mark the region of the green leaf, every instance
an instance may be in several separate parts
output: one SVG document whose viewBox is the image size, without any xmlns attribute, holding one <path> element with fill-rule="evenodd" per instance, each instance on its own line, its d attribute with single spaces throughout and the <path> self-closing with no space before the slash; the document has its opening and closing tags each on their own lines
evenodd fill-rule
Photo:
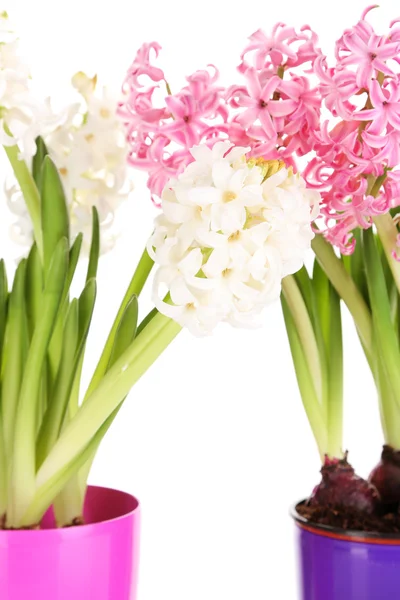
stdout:
<svg viewBox="0 0 400 600">
<path fill-rule="evenodd" d="M 69 220 L 66 199 L 59 173 L 57 168 L 49 156 L 45 156 L 43 163 L 41 205 L 41 216 L 43 237 L 44 257 L 44 270 L 47 275 L 53 255 L 57 246 L 61 239 L 66 238 L 69 242 Z"/>
<path fill-rule="evenodd" d="M 369 306 L 369 301 L 368 286 L 366 278 L 365 266 L 362 245 L 361 229 L 356 229 L 353 233 L 356 242 L 354 252 L 348 257 L 350 260 L 350 273 L 358 289 L 368 306 Z"/>
<path fill-rule="evenodd" d="M 85 400 L 97 386 L 107 370 L 114 345 L 115 338 L 118 328 L 127 306 L 133 296 L 139 296 L 154 265 L 154 261 L 150 257 L 146 249 L 142 255 L 119 309 L 108 337 L 97 366 L 85 396 Z"/>
<path fill-rule="evenodd" d="M 25 286 L 26 260 L 22 259 L 17 268 L 9 301 L 8 320 L 5 335 L 5 339 L 2 368 L 2 405 L 5 446 L 7 456 L 12 456 L 15 422 L 18 409 L 18 401 L 28 345 L 24 294 Z"/>
<path fill-rule="evenodd" d="M 281 300 L 286 329 L 300 393 L 309 423 L 318 447 L 320 455 L 322 460 L 328 448 L 328 441 L 327 428 L 308 365 L 298 334 L 295 322 L 293 319 L 289 306 L 283 294 Z"/>
<path fill-rule="evenodd" d="M 43 276 L 43 274 L 41 262 L 36 243 L 32 245 L 27 261 L 26 276 L 26 282 L 25 286 L 26 290 L 26 305 L 30 339 L 32 337 L 34 330 L 39 319 L 42 310 Z"/>
<path fill-rule="evenodd" d="M 317 260 L 315 260 L 313 270 L 313 278 L 312 280 L 313 290 L 316 306 L 316 311 L 320 325 L 321 332 L 324 343 L 324 354 L 327 355 L 329 344 L 330 318 L 330 286 L 328 278 Z"/>
<path fill-rule="evenodd" d="M 36 144 L 37 148 L 36 153 L 32 161 L 32 172 L 33 178 L 40 193 L 42 189 L 42 181 L 43 173 L 42 168 L 44 159 L 48 154 L 48 150 L 42 138 L 38 137 L 36 140 Z"/>
<path fill-rule="evenodd" d="M 135 338 L 137 330 L 138 314 L 138 303 L 135 295 L 127 306 L 118 329 L 112 354 L 110 360 L 109 369 L 116 362 L 129 346 Z M 91 457 L 81 470 L 77 479 L 75 485 L 79 484 L 82 491 L 85 489 L 92 464 L 99 446 L 93 448 L 93 453 Z M 112 424 L 126 398 L 120 404 L 105 422 L 104 435 Z M 99 445 L 102 438 L 99 438 Z M 80 496 L 84 497 L 83 492 Z"/>
<path fill-rule="evenodd" d="M 2 357 L 3 345 L 6 327 L 7 317 L 8 291 L 8 283 L 6 269 L 5 265 L 4 260 L 0 260 L 0 366 L 2 361 Z"/>
<path fill-rule="evenodd" d="M 83 234 L 79 233 L 76 237 L 71 247 L 69 255 L 68 274 L 67 272 L 66 284 L 63 297 L 66 298 L 70 289 L 79 259 L 83 241 Z"/>
<path fill-rule="evenodd" d="M 129 347 L 104 376 L 94 391 L 80 407 L 78 412 L 68 424 L 36 476 L 36 484 L 38 489 L 66 467 L 81 453 L 102 426 L 118 407 L 134 385 L 178 334 L 181 328 L 178 324 L 160 313 L 152 321 L 143 333 L 135 339 Z"/>
<path fill-rule="evenodd" d="M 381 353 L 382 362 L 384 366 L 388 380 L 392 389 L 393 395 L 400 407 L 400 398 L 398 394 L 400 387 L 400 355 L 397 334 L 393 326 L 391 315 L 390 304 L 383 267 L 372 228 L 362 231 L 364 258 L 366 267 L 366 271 L 373 321 L 373 327 L 375 336 L 376 350 Z"/>
<path fill-rule="evenodd" d="M 74 370 L 74 375 L 69 396 L 69 409 L 65 416 L 64 426 L 68 422 L 69 418 L 75 415 L 78 409 L 81 375 L 83 366 L 86 343 L 94 310 L 96 298 L 97 288 L 95 279 L 90 279 L 87 283 L 79 299 L 79 331 L 78 346 Z"/>
<path fill-rule="evenodd" d="M 98 212 L 95 206 L 92 209 L 92 238 L 90 251 L 89 258 L 88 268 L 86 281 L 96 277 L 97 273 L 100 250 L 100 229 Z"/>
<path fill-rule="evenodd" d="M 316 235 L 312 242 L 312 247 L 318 261 L 339 295 L 347 306 L 354 320 L 364 348 L 368 357 L 372 356 L 372 321 L 369 308 L 351 276 L 346 270 L 342 262 L 336 255 L 331 245 L 324 239 L 322 235 Z"/>
<path fill-rule="evenodd" d="M 297 331 L 309 369 L 317 396 L 322 403 L 324 399 L 324 370 L 323 366 L 324 348 L 320 349 L 313 322 L 313 318 L 307 310 L 307 306 L 303 298 L 298 284 L 293 276 L 287 276 L 282 281 L 282 292 L 290 311 L 296 326 Z"/>
<path fill-rule="evenodd" d="M 150 311 L 146 317 L 142 320 L 137 329 L 136 336 L 138 336 L 145 328 L 158 313 L 159 311 L 155 308 Z"/>
<path fill-rule="evenodd" d="M 93 314 L 96 298 L 97 287 L 95 279 L 90 279 L 87 283 L 79 299 L 79 344 L 82 349 L 86 341 L 90 326 Z"/>
<path fill-rule="evenodd" d="M 61 427 L 68 405 L 69 397 L 74 379 L 75 373 L 77 349 L 79 338 L 79 309 L 78 300 L 74 299 L 70 305 L 65 324 L 63 335 L 63 344 L 60 364 L 53 394 L 44 417 L 38 438 L 37 445 L 37 455 L 36 460 L 38 469 L 39 468 L 56 441 L 60 433 Z"/>
<path fill-rule="evenodd" d="M 78 473 L 81 467 L 92 457 L 109 428 L 112 421 L 112 414 L 110 418 L 106 420 L 82 451 L 76 455 L 74 459 L 61 469 L 50 479 L 37 489 L 35 495 L 31 500 L 21 520 L 21 526 L 27 526 L 39 522 L 48 508 L 74 475 Z"/>
<path fill-rule="evenodd" d="M 132 342 L 136 335 L 138 318 L 138 301 L 136 296 L 133 296 L 129 302 L 125 310 L 116 335 L 113 350 L 110 359 L 109 368 L 116 362 Z"/>
<path fill-rule="evenodd" d="M 57 245 L 47 275 L 42 301 L 42 313 L 33 336 L 28 355 L 21 387 L 18 410 L 16 421 L 14 444 L 14 455 L 12 475 L 12 488 L 14 494 L 10 522 L 11 526 L 19 526 L 21 518 L 34 495 L 35 487 L 36 460 L 35 451 L 37 426 L 36 419 L 38 411 L 39 393 L 47 351 L 58 312 L 67 274 L 68 256 L 68 242 L 64 237 Z"/>
<path fill-rule="evenodd" d="M 309 275 L 307 270 L 304 265 L 298 272 L 294 274 L 294 277 L 302 294 L 305 303 L 309 314 L 312 318 L 314 311 L 315 306 L 314 304 L 312 283 Z"/>
<path fill-rule="evenodd" d="M 329 322 L 328 372 L 328 383 L 327 387 L 328 391 L 328 452 L 331 457 L 337 458 L 341 458 L 343 454 L 343 355 L 341 310 L 340 299 L 334 288 L 330 284 L 329 289 L 330 317 Z"/>
<path fill-rule="evenodd" d="M 58 369 L 61 356 L 61 352 L 63 341 L 63 333 L 65 321 L 69 306 L 69 293 L 78 262 L 83 239 L 82 234 L 79 234 L 76 238 L 69 252 L 69 258 L 67 275 L 61 301 L 61 308 L 59 312 L 50 343 L 49 350 L 50 376 L 50 380 L 54 383 Z"/>
</svg>

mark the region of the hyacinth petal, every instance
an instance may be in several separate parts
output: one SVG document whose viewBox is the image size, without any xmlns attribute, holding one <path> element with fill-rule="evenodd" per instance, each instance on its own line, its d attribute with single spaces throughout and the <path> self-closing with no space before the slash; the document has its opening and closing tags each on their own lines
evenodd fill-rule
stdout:
<svg viewBox="0 0 400 600">
<path fill-rule="evenodd" d="M 221 198 L 221 190 L 210 187 L 199 187 L 190 189 L 189 194 L 189 198 L 193 205 L 197 205 L 203 207 L 213 204 L 218 203 Z"/>
<path fill-rule="evenodd" d="M 227 160 L 222 159 L 214 163 L 212 170 L 212 178 L 215 186 L 220 190 L 225 191 L 229 189 L 229 183 L 234 173 L 233 169 Z"/>
<path fill-rule="evenodd" d="M 261 91 L 259 98 L 264 101 L 267 102 L 270 100 L 273 94 L 277 89 L 281 83 L 281 79 L 279 77 L 275 76 L 268 81 Z"/>
<path fill-rule="evenodd" d="M 212 151 L 208 146 L 204 145 L 194 145 L 190 150 L 190 152 L 195 160 L 200 162 L 207 163 L 212 160 Z"/>
<path fill-rule="evenodd" d="M 397 113 L 397 114 L 393 111 L 388 110 L 390 111 L 387 111 L 387 120 L 396 130 L 400 130 L 400 113 Z"/>
<path fill-rule="evenodd" d="M 258 248 L 262 248 L 264 245 L 272 229 L 271 223 L 266 222 L 265 223 L 261 223 L 251 228 L 249 232 L 252 240 Z"/>
<path fill-rule="evenodd" d="M 240 194 L 240 199 L 246 207 L 252 207 L 259 206 L 263 204 L 263 189 L 261 185 L 255 184 L 250 184 L 243 189 Z"/>
<path fill-rule="evenodd" d="M 213 250 L 205 265 L 203 265 L 203 271 L 208 278 L 214 278 L 220 275 L 228 267 L 230 263 L 230 259 L 228 250 L 226 246 L 222 246 Z"/>
<path fill-rule="evenodd" d="M 380 111 L 374 119 L 369 127 L 369 131 L 374 134 L 377 134 L 382 132 L 385 128 L 387 124 L 388 120 L 388 115 L 387 111 Z"/>
<path fill-rule="evenodd" d="M 248 88 L 251 96 L 254 98 L 260 98 L 261 92 L 262 90 L 257 72 L 255 68 L 249 68 L 246 72 L 246 79 L 248 84 Z"/>
<path fill-rule="evenodd" d="M 191 293 L 186 284 L 183 278 L 176 278 L 170 285 L 170 294 L 172 302 L 176 305 L 187 304 L 194 303 L 196 300 L 195 296 Z"/>
<path fill-rule="evenodd" d="M 249 127 L 254 124 L 258 117 L 264 112 L 258 107 L 250 108 L 248 109 L 238 116 L 237 119 L 238 123 L 245 129 Z"/>
<path fill-rule="evenodd" d="M 247 171 L 244 169 L 239 169 L 235 171 L 231 170 L 232 175 L 229 180 L 228 187 L 229 191 L 230 191 L 236 195 L 239 195 L 240 191 L 242 190 L 244 181 L 247 175 Z M 246 190 L 248 187 L 246 185 Z"/>
<path fill-rule="evenodd" d="M 177 265 L 180 272 L 184 275 L 195 276 L 201 268 L 202 264 L 202 254 L 200 249 L 196 248 L 189 252 Z"/>
<path fill-rule="evenodd" d="M 267 136 L 274 139 L 276 138 L 277 134 L 276 130 L 269 113 L 267 110 L 261 110 L 259 114 L 259 119 L 263 128 L 263 129 Z"/>
<path fill-rule="evenodd" d="M 368 109 L 357 112 L 353 115 L 359 120 L 366 121 L 373 121 L 379 114 L 379 110 L 378 112 L 376 108 L 372 109 Z"/>
<path fill-rule="evenodd" d="M 369 93 L 373 106 L 377 107 L 386 101 L 386 98 L 384 94 L 380 85 L 377 80 L 373 80 L 370 85 Z"/>
<path fill-rule="evenodd" d="M 277 117 L 286 116 L 293 112 L 297 107 L 297 103 L 293 100 L 283 100 L 279 101 L 275 101 L 270 103 L 268 107 L 269 112 L 272 116 Z"/>
<path fill-rule="evenodd" d="M 175 223 L 183 223 L 192 216 L 192 211 L 190 207 L 179 204 L 176 202 L 170 202 L 163 199 L 162 206 L 163 212 L 170 222 Z"/>
</svg>

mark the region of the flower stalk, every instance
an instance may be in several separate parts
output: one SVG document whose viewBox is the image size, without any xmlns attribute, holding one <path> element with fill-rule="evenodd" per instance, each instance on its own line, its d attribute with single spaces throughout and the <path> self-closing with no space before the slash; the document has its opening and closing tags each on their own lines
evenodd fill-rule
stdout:
<svg viewBox="0 0 400 600">
<path fill-rule="evenodd" d="M 323 463 L 326 456 L 337 459 L 343 457 L 343 364 L 341 322 L 340 299 L 319 264 L 315 262 L 313 276 L 309 276 L 305 268 L 294 276 L 283 280 L 282 306 L 290 347 L 300 392 L 306 413 Z"/>
</svg>

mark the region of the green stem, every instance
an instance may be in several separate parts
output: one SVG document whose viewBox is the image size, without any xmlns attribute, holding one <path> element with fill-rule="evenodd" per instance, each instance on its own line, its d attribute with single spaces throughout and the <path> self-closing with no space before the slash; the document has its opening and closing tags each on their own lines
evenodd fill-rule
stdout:
<svg viewBox="0 0 400 600">
<path fill-rule="evenodd" d="M 282 280 L 282 290 L 295 324 L 298 334 L 309 368 L 314 385 L 315 391 L 322 404 L 323 388 L 323 381 L 319 351 L 312 323 L 302 295 L 293 276 L 288 276 Z"/>
<path fill-rule="evenodd" d="M 312 247 L 318 261 L 324 270 L 340 297 L 344 301 L 350 312 L 356 325 L 359 334 L 368 357 L 371 357 L 373 353 L 372 338 L 372 324 L 371 315 L 368 307 L 349 273 L 346 270 L 343 264 L 335 254 L 331 245 L 324 239 L 322 235 L 317 234 L 312 243 Z"/>
<path fill-rule="evenodd" d="M 340 299 L 334 289 L 330 286 L 330 330 L 329 337 L 328 392 L 329 396 L 328 405 L 328 453 L 331 458 L 341 458 L 343 454 L 343 370 L 342 331 Z"/>
<path fill-rule="evenodd" d="M 81 489 L 77 480 L 77 475 L 74 475 L 68 483 L 63 487 L 62 491 L 55 499 L 53 504 L 56 521 L 58 527 L 63 527 L 72 525 L 77 520 L 79 521 L 82 517 L 84 498 L 84 491 L 82 496 Z"/>
<path fill-rule="evenodd" d="M 104 376 L 96 388 L 69 423 L 38 472 L 36 480 L 38 490 L 44 486 L 80 454 L 117 407 L 118 407 L 134 385 L 178 334 L 181 328 L 178 324 L 163 315 L 158 314 L 128 348 Z"/>
<path fill-rule="evenodd" d="M 8 493 L 8 464 L 6 456 L 5 447 L 5 443 L 3 431 L 2 416 L 0 411 L 0 525 L 2 520 L 2 519 L 5 514 L 7 509 Z"/>
<path fill-rule="evenodd" d="M 282 295 L 281 300 L 287 333 L 296 374 L 299 389 L 306 414 L 320 454 L 321 461 L 322 463 L 327 452 L 328 438 L 326 422 L 317 396 L 304 352 L 298 335 L 297 326 L 294 320 L 284 295 Z"/>
<path fill-rule="evenodd" d="M 126 308 L 133 296 L 139 297 L 142 290 L 154 265 L 154 261 L 150 257 L 146 249 L 141 258 L 130 283 L 121 304 L 102 353 L 84 399 L 84 401 L 89 397 L 99 384 L 107 370 L 114 346 L 114 342 L 121 320 L 124 315 Z"/>
<path fill-rule="evenodd" d="M 33 228 L 34 236 L 40 256 L 43 258 L 43 243 L 41 225 L 40 195 L 35 182 L 25 162 L 19 158 L 20 151 L 17 145 L 11 146 L 4 146 L 5 151 L 12 167 L 25 201 L 31 220 Z"/>
<path fill-rule="evenodd" d="M 376 352 L 376 375 L 375 379 L 378 393 L 380 414 L 382 426 L 385 442 L 395 448 L 400 448 L 400 433 L 398 425 L 399 421 L 399 409 L 396 403 L 390 383 L 380 357 L 380 353 Z"/>
<path fill-rule="evenodd" d="M 374 222 L 380 239 L 391 271 L 397 288 L 400 294 L 400 262 L 393 257 L 393 252 L 397 244 L 398 231 L 389 212 L 385 214 L 374 217 Z"/>
</svg>

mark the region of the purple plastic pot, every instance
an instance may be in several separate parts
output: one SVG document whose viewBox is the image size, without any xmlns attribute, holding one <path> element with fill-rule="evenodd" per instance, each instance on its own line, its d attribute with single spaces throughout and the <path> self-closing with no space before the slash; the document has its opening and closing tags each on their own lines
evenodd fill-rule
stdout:
<svg viewBox="0 0 400 600">
<path fill-rule="evenodd" d="M 98 487 L 89 487 L 84 508 L 85 525 L 71 528 L 55 529 L 51 510 L 44 517 L 41 531 L 0 531 L 0 600 L 136 600 L 139 547 L 139 503 L 134 497 L 119 491 Z"/>
<path fill-rule="evenodd" d="M 312 524 L 302 517 L 293 508 L 292 515 L 297 525 L 301 576 L 302 600 L 394 600 L 400 597 L 400 535 L 378 534 L 343 530 L 321 525 Z"/>
</svg>

